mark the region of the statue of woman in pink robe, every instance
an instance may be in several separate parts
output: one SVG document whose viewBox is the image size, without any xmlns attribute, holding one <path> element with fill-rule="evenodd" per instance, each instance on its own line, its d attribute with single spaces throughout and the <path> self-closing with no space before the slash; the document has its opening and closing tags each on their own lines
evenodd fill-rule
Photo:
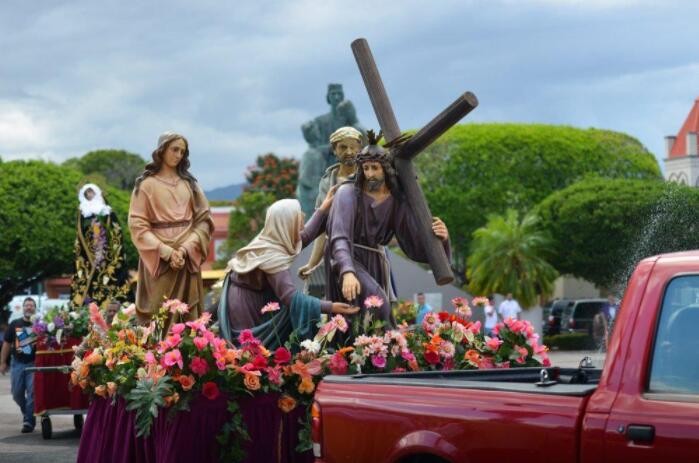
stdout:
<svg viewBox="0 0 699 463">
<path fill-rule="evenodd" d="M 128 223 L 132 239 L 139 253 L 138 276 L 136 296 L 136 308 L 139 319 L 145 322 L 157 313 L 165 299 L 178 299 L 188 304 L 190 308 L 188 318 L 193 319 L 203 312 L 204 292 L 201 275 L 201 265 L 206 260 L 211 234 L 214 228 L 207 199 L 195 179 L 188 171 L 190 166 L 188 142 L 182 135 L 167 132 L 159 137 L 158 145 L 152 156 L 153 161 L 147 165 L 143 174 L 137 179 L 130 203 Z"/>
</svg>

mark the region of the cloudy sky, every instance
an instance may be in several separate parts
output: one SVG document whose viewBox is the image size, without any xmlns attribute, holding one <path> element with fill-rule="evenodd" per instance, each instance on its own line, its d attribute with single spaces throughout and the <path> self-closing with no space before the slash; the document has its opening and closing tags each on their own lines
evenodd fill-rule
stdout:
<svg viewBox="0 0 699 463">
<path fill-rule="evenodd" d="M 402 129 L 420 127 L 467 89 L 478 95 L 480 105 L 466 121 L 533 122 L 613 129 L 635 136 L 662 161 L 665 135 L 676 133 L 699 93 L 699 1 L 627 0 L 350 1 L 151 1 L 13 1 L 0 3 L 0 155 L 4 159 L 42 158 L 58 162 L 97 148 L 123 148 L 148 158 L 161 131 L 177 130 L 190 138 L 193 172 L 206 189 L 243 181 L 245 169 L 260 154 L 271 151 L 280 155 L 300 157 L 305 148 L 299 127 L 303 122 L 329 110 L 324 98 L 328 81 L 344 83 L 346 97 L 354 102 L 362 125 L 373 128 L 377 124 L 350 49 L 353 38 L 368 38 Z"/>
</svg>

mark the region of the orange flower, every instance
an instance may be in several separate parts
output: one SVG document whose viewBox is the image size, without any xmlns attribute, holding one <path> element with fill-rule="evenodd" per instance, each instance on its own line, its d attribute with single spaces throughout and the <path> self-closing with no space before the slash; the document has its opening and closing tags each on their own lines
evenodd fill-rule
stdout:
<svg viewBox="0 0 699 463">
<path fill-rule="evenodd" d="M 107 382 L 107 391 L 109 396 L 111 397 L 115 394 L 117 390 L 117 386 L 115 382 Z"/>
<path fill-rule="evenodd" d="M 79 377 L 84 378 L 85 378 L 89 375 L 90 371 L 90 367 L 87 363 L 83 363 L 80 368 L 79 375 Z"/>
<path fill-rule="evenodd" d="M 88 383 L 87 379 L 81 379 L 78 384 L 83 390 L 87 389 L 88 385 Z"/>
<path fill-rule="evenodd" d="M 104 385 L 100 385 L 96 387 L 94 391 L 96 395 L 105 398 L 107 397 L 107 387 Z"/>
<path fill-rule="evenodd" d="M 279 398 L 278 402 L 278 406 L 283 412 L 288 413 L 293 410 L 296 406 L 296 400 L 292 397 L 286 394 L 284 394 Z"/>
<path fill-rule="evenodd" d="M 259 377 L 256 375 L 248 373 L 246 373 L 244 379 L 244 384 L 247 389 L 255 391 L 256 390 L 260 389 L 261 386 Z"/>
<path fill-rule="evenodd" d="M 101 354 L 97 352 L 94 352 L 84 359 L 84 363 L 88 365 L 98 365 L 102 364 L 103 360 L 103 358 Z"/>
<path fill-rule="evenodd" d="M 467 361 L 471 364 L 476 367 L 480 364 L 481 358 L 480 354 L 475 350 L 474 349 L 470 349 L 465 353 L 464 358 Z"/>
<path fill-rule="evenodd" d="M 298 391 L 301 393 L 305 393 L 309 394 L 313 392 L 315 385 L 313 382 L 311 376 L 306 376 L 308 377 L 303 377 L 301 382 L 298 387 Z"/>
<path fill-rule="evenodd" d="M 291 372 L 300 376 L 303 378 L 310 377 L 310 375 L 306 364 L 299 360 L 295 360 L 297 361 L 292 365 L 291 366 L 290 370 Z"/>
<path fill-rule="evenodd" d="M 349 353 L 354 351 L 354 347 L 350 346 L 349 346 L 341 348 L 336 352 L 343 356 L 345 353 Z"/>
<path fill-rule="evenodd" d="M 179 400 L 179 394 L 175 391 L 173 394 L 164 398 L 165 403 L 166 407 L 168 407 L 178 402 Z"/>
<path fill-rule="evenodd" d="M 183 390 L 185 391 L 189 391 L 193 387 L 195 383 L 195 379 L 192 375 L 188 375 L 186 376 L 182 375 L 177 378 L 177 380 L 181 385 Z"/>
<path fill-rule="evenodd" d="M 73 385 L 78 385 L 79 379 L 77 372 L 73 371 L 70 374 L 70 383 Z"/>
</svg>

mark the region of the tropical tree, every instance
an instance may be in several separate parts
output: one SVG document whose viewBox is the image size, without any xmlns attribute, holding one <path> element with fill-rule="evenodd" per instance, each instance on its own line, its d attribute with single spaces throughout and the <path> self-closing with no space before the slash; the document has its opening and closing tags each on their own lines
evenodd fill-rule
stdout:
<svg viewBox="0 0 699 463">
<path fill-rule="evenodd" d="M 298 160 L 291 158 L 280 158 L 271 152 L 257 157 L 255 164 L 249 168 L 246 177 L 248 184 L 245 188 L 246 191 L 270 192 L 277 199 L 291 198 L 295 196 L 295 192 L 298 180 L 298 172 L 299 164 Z"/>
<path fill-rule="evenodd" d="M 555 269 L 546 259 L 551 241 L 549 237 L 539 226 L 539 219 L 534 213 L 528 213 L 520 220 L 517 210 L 509 209 L 504 216 L 494 215 L 490 216 L 486 225 L 476 230 L 473 235 L 472 252 L 467 261 L 468 269 L 467 273 L 470 291 L 475 294 L 510 293 L 525 307 L 530 307 L 536 304 L 539 296 L 545 296 L 552 293 L 554 282 L 558 275 Z"/>
<path fill-rule="evenodd" d="M 92 179 L 102 177 L 110 185 L 123 190 L 132 190 L 134 185 L 135 180 L 143 171 L 146 163 L 145 160 L 136 154 L 121 150 L 106 149 L 88 152 L 83 156 L 79 158 L 71 158 L 65 161 L 64 165 L 79 171 L 88 176 L 92 176 Z"/>
<path fill-rule="evenodd" d="M 658 164 L 654 156 L 637 140 L 625 134 L 604 130 L 533 124 L 468 124 L 453 127 L 424 153 L 415 159 L 421 185 L 433 214 L 442 218 L 449 227 L 452 244 L 452 260 L 457 277 L 463 278 L 466 260 L 474 230 L 484 225 L 491 214 L 499 214 L 511 207 L 523 215 L 549 195 L 590 175 L 608 178 L 635 178 L 662 179 Z"/>
<path fill-rule="evenodd" d="M 48 277 L 72 273 L 74 269 L 73 243 L 76 237 L 77 195 L 83 175 L 72 169 L 40 161 L 11 161 L 0 163 L 0 253 L 0 306 L 4 305 L 13 295 L 34 283 Z M 106 197 L 124 228 L 124 243 L 128 263 L 132 269 L 137 261 L 137 254 L 131 242 L 126 223 L 129 199 L 129 194 L 115 188 L 102 188 Z"/>
<path fill-rule="evenodd" d="M 536 210 L 541 219 L 541 226 L 548 231 L 553 239 L 551 249 L 551 262 L 559 272 L 584 278 L 600 286 L 617 289 L 624 287 L 629 276 L 639 260 L 654 254 L 695 249 L 699 249 L 699 189 L 664 181 L 590 178 L 574 184 L 567 188 L 552 194 L 538 205 Z"/>
</svg>

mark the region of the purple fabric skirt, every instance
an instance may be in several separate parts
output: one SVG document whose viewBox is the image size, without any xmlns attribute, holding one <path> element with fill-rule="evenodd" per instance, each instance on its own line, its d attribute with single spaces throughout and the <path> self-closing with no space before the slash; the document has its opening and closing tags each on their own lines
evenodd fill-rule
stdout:
<svg viewBox="0 0 699 463">
<path fill-rule="evenodd" d="M 163 409 L 155 421 L 150 435 L 146 438 L 136 438 L 135 413 L 126 411 L 124 399 L 118 399 L 114 406 L 110 399 L 95 398 L 90 405 L 81 438 L 77 463 L 99 462 L 132 463 L 219 462 L 219 446 L 216 437 L 229 418 L 227 399 L 223 396 L 210 400 L 202 396 L 196 396 L 190 403 L 190 411 L 183 411 L 170 416 L 168 409 Z M 241 399 L 240 405 L 250 438 L 246 446 L 246 462 L 253 463 L 305 463 L 314 461 L 311 452 L 296 453 L 294 449 L 298 443 L 299 420 L 306 413 L 300 406 L 288 414 L 281 411 L 277 405 L 278 394 L 264 394 L 258 396 Z"/>
</svg>

